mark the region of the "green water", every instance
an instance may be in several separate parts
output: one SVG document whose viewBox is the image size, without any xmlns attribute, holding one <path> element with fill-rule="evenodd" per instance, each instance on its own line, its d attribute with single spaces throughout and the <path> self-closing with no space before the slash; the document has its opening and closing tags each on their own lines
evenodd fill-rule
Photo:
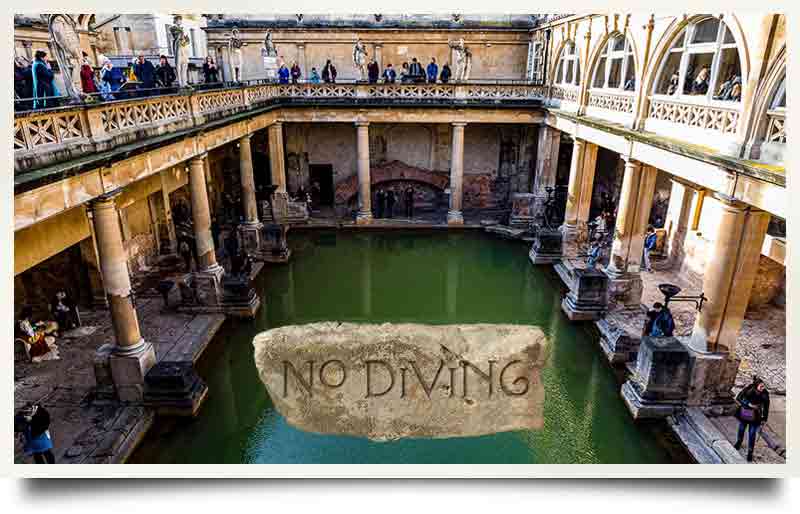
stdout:
<svg viewBox="0 0 800 514">
<path fill-rule="evenodd" d="M 130 462 L 147 463 L 664 463 L 670 460 L 649 428 L 634 425 L 619 395 L 619 385 L 588 329 L 569 322 L 561 312 L 559 283 L 552 273 L 533 267 L 527 259 L 527 246 L 474 232 L 447 233 L 443 232 L 290 232 L 293 255 L 289 265 L 265 267 L 257 282 L 263 304 L 254 322 L 227 321 L 198 365 L 198 371 L 209 386 L 208 398 L 196 420 L 159 421 Z M 313 434 L 293 428 L 277 413 L 256 372 L 251 341 L 255 334 L 269 328 L 325 320 L 362 322 L 475 323 L 513 323 L 539 326 L 551 340 L 551 350 L 542 377 L 545 389 L 544 428 L 483 436 L 442 439 L 407 439 L 390 442 L 373 442 L 364 438 Z"/>
</svg>

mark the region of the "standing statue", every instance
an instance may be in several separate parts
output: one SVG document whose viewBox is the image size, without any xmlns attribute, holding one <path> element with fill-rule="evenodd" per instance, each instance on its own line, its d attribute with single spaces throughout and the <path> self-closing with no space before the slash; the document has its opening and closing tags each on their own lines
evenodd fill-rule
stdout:
<svg viewBox="0 0 800 514">
<path fill-rule="evenodd" d="M 262 49 L 262 57 L 277 57 L 277 49 L 273 41 L 271 32 L 268 30 L 266 33 L 264 45 Z"/>
<path fill-rule="evenodd" d="M 243 63 L 243 50 L 242 52 L 243 43 L 239 35 L 239 31 L 237 27 L 234 27 L 228 41 L 229 53 L 231 61 L 232 74 L 235 82 L 240 82 L 240 75 Z"/>
<path fill-rule="evenodd" d="M 453 62 L 455 66 L 455 70 L 454 81 L 464 81 L 468 80 L 471 68 L 472 56 L 471 52 L 465 45 L 464 38 L 459 39 L 448 43 L 453 55 Z"/>
<path fill-rule="evenodd" d="M 360 81 L 367 81 L 367 51 L 365 46 L 359 38 L 354 45 L 353 50 L 353 62 L 360 75 Z"/>
<path fill-rule="evenodd" d="M 188 86 L 189 49 L 191 42 L 186 30 L 182 27 L 182 16 L 176 14 L 173 19 L 174 24 L 168 28 L 172 37 L 173 54 L 175 57 L 175 65 L 177 73 L 178 83 L 179 87 L 184 87 Z"/>
<path fill-rule="evenodd" d="M 82 88 L 80 74 L 80 70 L 82 62 L 82 52 L 75 21 L 69 14 L 51 14 L 46 16 L 50 38 L 53 44 L 54 52 L 57 62 L 61 71 L 67 95 L 75 102 L 81 102 Z"/>
</svg>

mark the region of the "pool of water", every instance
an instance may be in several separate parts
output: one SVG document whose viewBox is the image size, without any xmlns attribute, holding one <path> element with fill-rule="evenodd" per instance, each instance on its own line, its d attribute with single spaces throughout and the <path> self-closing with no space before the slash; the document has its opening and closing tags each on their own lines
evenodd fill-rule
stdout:
<svg viewBox="0 0 800 514">
<path fill-rule="evenodd" d="M 366 232 L 298 231 L 290 233 L 291 263 L 265 267 L 257 281 L 263 304 L 255 321 L 227 321 L 196 368 L 209 386 L 208 398 L 198 417 L 191 420 L 160 420 L 130 460 L 134 463 L 662 463 L 670 461 L 651 427 L 634 425 L 619 395 L 619 385 L 587 327 L 570 323 L 560 310 L 560 284 L 552 272 L 531 266 L 525 244 L 496 239 L 479 232 Z M 435 324 L 474 323 L 512 323 L 539 326 L 552 344 L 542 375 L 545 392 L 544 429 L 515 431 L 482 436 L 376 442 L 364 438 L 303 432 L 289 425 L 275 409 L 256 371 L 251 338 L 267 328 L 329 320 L 359 322 L 409 322 Z"/>
</svg>

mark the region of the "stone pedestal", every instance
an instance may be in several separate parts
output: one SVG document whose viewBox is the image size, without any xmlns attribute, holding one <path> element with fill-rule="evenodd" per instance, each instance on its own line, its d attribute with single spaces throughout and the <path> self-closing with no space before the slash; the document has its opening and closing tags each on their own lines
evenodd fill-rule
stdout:
<svg viewBox="0 0 800 514">
<path fill-rule="evenodd" d="M 112 400 L 116 397 L 113 377 L 111 372 L 110 359 L 114 346 L 113 344 L 107 343 L 98 348 L 95 354 L 93 362 L 95 381 L 96 386 L 95 390 L 95 394 L 98 399 L 107 400 Z"/>
<path fill-rule="evenodd" d="M 569 292 L 562 302 L 562 309 L 571 321 L 587 321 L 599 319 L 606 310 L 606 290 L 608 278 L 605 274 L 596 270 L 588 269 L 575 269 L 573 272 L 574 282 Z"/>
<path fill-rule="evenodd" d="M 691 371 L 691 361 L 688 349 L 677 339 L 672 337 L 657 338 L 653 337 L 644 337 L 639 348 L 636 370 L 633 376 L 622 385 L 622 398 L 635 419 L 653 419 L 667 417 L 683 407 L 688 396 Z"/>
<path fill-rule="evenodd" d="M 213 266 L 193 273 L 191 278 L 193 291 L 198 304 L 206 306 L 219 306 L 222 302 L 222 290 L 221 283 L 224 272 L 222 266 L 216 264 Z"/>
<path fill-rule="evenodd" d="M 735 411 L 734 397 L 731 392 L 740 361 L 726 353 L 697 351 L 685 342 L 673 337 L 662 338 L 643 337 L 638 354 L 635 374 L 622 387 L 623 398 L 634 419 L 652 419 L 663 418 L 687 407 L 693 407 L 716 415 L 731 414 Z"/>
<path fill-rule="evenodd" d="M 142 402 L 144 394 L 144 383 L 146 374 L 156 363 L 156 355 L 152 345 L 142 340 L 139 346 L 122 348 L 118 347 L 113 350 L 109 358 L 109 364 L 118 398 L 124 402 Z"/>
<path fill-rule="evenodd" d="M 641 338 L 614 324 L 607 316 L 596 321 L 595 325 L 600 333 L 600 345 L 609 363 L 613 365 L 631 363 L 635 364 L 641 342 Z"/>
<path fill-rule="evenodd" d="M 278 60 L 277 56 L 263 56 L 263 64 L 265 72 L 265 78 L 271 80 L 278 80 L 278 68 L 279 70 Z"/>
<path fill-rule="evenodd" d="M 562 235 L 560 231 L 551 229 L 539 228 L 534 238 L 529 254 L 529 258 L 534 265 L 547 264 L 552 264 L 560 261 L 562 257 Z"/>
<path fill-rule="evenodd" d="M 244 223 L 239 226 L 237 231 L 240 247 L 246 253 L 258 259 L 262 251 L 262 242 L 261 233 L 263 228 L 263 224 L 259 222 L 253 223 Z"/>
<path fill-rule="evenodd" d="M 579 223 L 575 225 L 570 225 L 564 224 L 559 229 L 562 241 L 562 254 L 563 258 L 574 258 L 583 253 L 580 248 L 586 241 L 588 237 L 588 229 L 585 223 Z"/>
<path fill-rule="evenodd" d="M 643 282 L 639 273 L 617 273 L 607 267 L 604 271 L 609 278 L 608 285 L 608 292 L 607 301 L 609 310 L 622 309 L 640 309 L 643 290 Z"/>
<path fill-rule="evenodd" d="M 274 192 L 271 198 L 271 205 L 273 220 L 276 223 L 280 223 L 286 220 L 288 215 L 288 208 L 289 198 L 287 192 L 278 190 Z"/>
<path fill-rule="evenodd" d="M 155 409 L 158 415 L 191 417 L 196 415 L 207 396 L 208 388 L 204 381 L 198 376 L 193 367 L 193 363 L 189 361 L 183 362 L 161 362 L 154 366 L 145 376 L 144 405 Z"/>
</svg>

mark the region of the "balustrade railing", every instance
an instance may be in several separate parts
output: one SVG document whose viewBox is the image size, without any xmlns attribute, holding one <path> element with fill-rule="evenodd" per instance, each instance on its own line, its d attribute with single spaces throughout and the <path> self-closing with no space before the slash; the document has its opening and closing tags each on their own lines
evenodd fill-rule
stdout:
<svg viewBox="0 0 800 514">
<path fill-rule="evenodd" d="M 715 105 L 698 104 L 651 97 L 650 102 L 649 119 L 668 121 L 676 124 L 708 130 L 716 131 L 727 136 L 736 134 L 740 113 L 738 106 L 734 106 L 729 108 Z"/>
<path fill-rule="evenodd" d="M 768 143 L 774 143 L 785 144 L 787 141 L 785 119 L 785 110 L 777 110 L 767 112 L 767 129 L 765 137 L 765 141 Z"/>
<path fill-rule="evenodd" d="M 633 93 L 614 93 L 605 91 L 589 90 L 587 103 L 588 107 L 593 107 L 618 112 L 632 114 L 634 109 L 634 97 Z"/>
</svg>

